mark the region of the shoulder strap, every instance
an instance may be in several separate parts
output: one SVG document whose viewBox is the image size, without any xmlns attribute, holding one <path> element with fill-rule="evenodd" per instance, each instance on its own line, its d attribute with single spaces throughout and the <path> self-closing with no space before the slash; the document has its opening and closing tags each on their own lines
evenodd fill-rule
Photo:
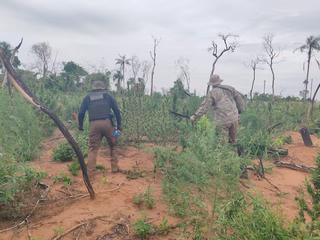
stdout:
<svg viewBox="0 0 320 240">
<path fill-rule="evenodd" d="M 221 86 L 213 86 L 213 88 L 218 88 L 229 91 L 232 95 L 234 93 L 229 89 L 225 88 Z"/>
</svg>

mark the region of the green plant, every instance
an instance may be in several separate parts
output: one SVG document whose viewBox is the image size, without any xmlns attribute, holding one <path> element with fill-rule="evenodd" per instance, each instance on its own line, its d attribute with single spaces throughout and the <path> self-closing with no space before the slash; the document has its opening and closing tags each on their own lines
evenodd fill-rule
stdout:
<svg viewBox="0 0 320 240">
<path fill-rule="evenodd" d="M 172 229 L 172 225 L 170 223 L 168 226 L 168 221 L 167 219 L 163 217 L 162 222 L 156 230 L 159 234 L 167 235 Z"/>
<path fill-rule="evenodd" d="M 55 176 L 51 179 L 54 180 L 54 184 L 58 182 L 62 182 L 64 186 L 65 186 L 73 184 L 73 180 L 69 177 L 62 171 L 61 171 L 59 176 Z"/>
<path fill-rule="evenodd" d="M 41 237 L 37 238 L 32 238 L 32 240 L 44 240 L 44 238 L 39 238 Z"/>
<path fill-rule="evenodd" d="M 148 208 L 151 209 L 155 206 L 156 202 L 155 196 L 151 193 L 155 192 L 152 188 L 151 190 L 150 183 L 147 187 L 147 189 L 144 194 L 145 202 Z"/>
<path fill-rule="evenodd" d="M 136 204 L 139 205 L 143 203 L 144 201 L 143 197 L 144 199 L 144 194 L 143 193 L 139 193 L 139 195 L 138 196 L 134 195 L 133 198 Z"/>
<path fill-rule="evenodd" d="M 78 172 L 77 171 L 81 169 L 80 165 L 78 161 L 74 161 L 71 165 L 67 164 L 69 171 L 73 176 L 77 176 L 78 174 Z"/>
<path fill-rule="evenodd" d="M 138 196 L 134 195 L 133 198 L 136 204 L 140 205 L 141 204 L 144 202 L 145 202 L 147 207 L 150 209 L 151 209 L 155 206 L 156 202 L 155 196 L 151 193 L 155 192 L 152 188 L 151 190 L 150 183 L 147 187 L 147 190 L 142 193 L 138 193 L 140 194 Z"/>
<path fill-rule="evenodd" d="M 52 230 L 53 230 L 55 236 L 59 236 L 59 235 L 63 234 L 64 230 L 64 228 L 61 228 L 61 226 L 59 224 L 57 229 L 53 228 Z"/>
<path fill-rule="evenodd" d="M 0 156 L 0 215 L 0 219 L 11 219 L 17 217 L 20 213 L 22 207 L 28 203 L 24 198 L 24 193 L 31 189 L 35 185 L 43 179 L 47 174 L 43 172 L 38 172 L 34 169 L 33 165 L 28 162 L 19 162 L 10 155 L 5 154 Z"/>
<path fill-rule="evenodd" d="M 53 149 L 53 160 L 56 161 L 60 161 L 64 162 L 68 161 L 72 161 L 74 157 L 74 151 L 71 146 L 68 142 L 62 142 L 60 143 L 59 143 L 57 148 L 55 149 Z"/>
<path fill-rule="evenodd" d="M 283 142 L 287 144 L 291 144 L 292 143 L 292 139 L 291 135 L 288 135 L 283 137 Z"/>
<path fill-rule="evenodd" d="M 102 165 L 96 165 L 96 169 L 99 170 L 107 171 L 107 168 Z"/>
<path fill-rule="evenodd" d="M 137 221 L 133 223 L 133 230 L 135 230 L 137 235 L 142 239 L 143 239 L 147 238 L 150 232 L 153 231 L 154 231 L 152 223 L 148 223 L 147 220 L 147 216 L 149 216 L 149 214 L 145 212 L 141 211 L 141 217 L 137 219 Z"/>
<path fill-rule="evenodd" d="M 138 167 L 134 166 L 133 165 L 133 169 L 132 171 L 130 170 L 124 170 L 120 169 L 119 171 L 127 175 L 126 178 L 133 180 L 134 179 L 138 179 L 139 177 L 143 178 L 146 174 L 147 176 L 147 171 L 145 170 L 141 170 L 136 168 Z"/>
</svg>

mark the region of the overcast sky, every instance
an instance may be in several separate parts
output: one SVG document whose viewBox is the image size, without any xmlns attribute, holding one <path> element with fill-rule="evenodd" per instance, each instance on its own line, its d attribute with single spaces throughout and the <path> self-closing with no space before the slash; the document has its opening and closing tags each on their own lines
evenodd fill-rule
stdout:
<svg viewBox="0 0 320 240">
<path fill-rule="evenodd" d="M 243 63 L 262 50 L 261 40 L 264 35 L 270 33 L 275 34 L 274 43 L 275 48 L 286 46 L 282 56 L 287 60 L 274 66 L 276 76 L 275 91 L 277 95 L 282 91 L 282 96 L 293 95 L 298 96 L 299 91 L 303 89 L 303 82 L 306 74 L 303 70 L 303 63 L 306 59 L 306 54 L 292 52 L 311 35 L 320 35 L 319 23 L 320 19 L 320 0 L 305 0 L 305 3 L 297 0 L 236 0 L 230 1 L 208 0 L 119 0 L 115 1 L 103 0 L 27 0 L 0 0 L 0 41 L 8 41 L 12 46 L 16 46 L 23 36 L 24 42 L 19 53 L 20 60 L 24 63 L 31 63 L 32 59 L 29 52 L 32 45 L 41 42 L 48 41 L 56 54 L 58 50 L 57 61 L 73 61 L 85 67 L 87 62 L 96 64 L 104 59 L 108 69 L 112 70 L 116 68 L 115 61 L 119 54 L 126 54 L 128 58 L 134 54 L 138 56 L 140 60 L 151 60 L 149 54 L 153 44 L 151 34 L 163 39 L 158 46 L 154 85 L 159 92 L 162 87 L 170 88 L 177 76 L 174 61 L 180 57 L 184 57 L 190 60 L 189 66 L 191 71 L 191 90 L 196 89 L 199 94 L 204 94 L 210 73 L 213 58 L 207 50 L 213 40 L 217 41 L 219 48 L 223 46 L 216 33 L 231 33 L 239 35 L 239 48 L 232 53 L 226 53 L 217 63 L 215 73 L 220 75 L 225 84 L 234 86 L 237 90 L 243 93 L 248 93 L 250 89 L 252 80 L 252 70 L 245 67 Z M 266 92 L 271 92 L 271 73 L 266 65 L 263 70 L 258 70 L 256 80 L 255 91 L 263 92 L 263 83 L 266 79 Z M 313 61 L 310 72 L 310 79 L 314 79 L 314 86 L 320 83 L 320 71 Z"/>
</svg>

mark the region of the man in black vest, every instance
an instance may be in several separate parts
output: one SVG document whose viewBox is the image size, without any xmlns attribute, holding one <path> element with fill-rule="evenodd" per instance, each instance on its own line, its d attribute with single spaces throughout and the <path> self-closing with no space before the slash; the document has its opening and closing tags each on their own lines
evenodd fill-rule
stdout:
<svg viewBox="0 0 320 240">
<path fill-rule="evenodd" d="M 93 90 L 89 91 L 83 100 L 80 108 L 78 117 L 79 121 L 79 130 L 83 130 L 83 121 L 86 111 L 90 112 L 89 113 L 90 130 L 89 131 L 89 150 L 88 163 L 87 168 L 90 181 L 94 181 L 97 155 L 99 150 L 102 139 L 104 136 L 107 140 L 110 148 L 111 166 L 112 172 L 119 172 L 118 161 L 116 154 L 116 147 L 118 143 L 118 137 L 114 136 L 114 128 L 110 118 L 111 110 L 112 109 L 116 117 L 117 121 L 117 126 L 119 133 L 122 130 L 121 125 L 121 118 L 120 111 L 118 107 L 117 103 L 113 97 L 105 90 L 105 84 L 101 81 L 95 81 L 93 84 Z"/>
</svg>

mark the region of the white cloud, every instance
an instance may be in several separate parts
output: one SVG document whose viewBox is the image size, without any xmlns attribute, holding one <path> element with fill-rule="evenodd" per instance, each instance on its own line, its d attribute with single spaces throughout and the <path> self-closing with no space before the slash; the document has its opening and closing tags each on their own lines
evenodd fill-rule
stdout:
<svg viewBox="0 0 320 240">
<path fill-rule="evenodd" d="M 48 40 L 54 50 L 59 52 L 58 61 L 72 61 L 82 64 L 88 61 L 97 62 L 104 56 L 108 69 L 116 68 L 114 59 L 120 54 L 125 54 L 129 57 L 134 54 L 138 55 L 140 59 L 150 59 L 149 52 L 152 48 L 152 41 L 151 34 L 162 36 L 163 40 L 158 47 L 158 60 L 155 75 L 155 86 L 159 89 L 163 87 L 169 88 L 173 83 L 176 77 L 174 61 L 181 56 L 190 58 L 191 80 L 191 88 L 203 94 L 210 73 L 213 57 L 205 50 L 210 46 L 211 40 L 220 41 L 215 34 L 219 32 L 239 34 L 240 48 L 233 53 L 226 53 L 217 64 L 216 71 L 226 83 L 233 86 L 245 94 L 250 90 L 252 75 L 252 71 L 242 63 L 261 51 L 261 38 L 264 34 L 271 33 L 276 34 L 274 41 L 275 46 L 287 46 L 283 54 L 287 61 L 275 66 L 276 78 L 276 95 L 285 88 L 284 95 L 297 95 L 302 88 L 305 74 L 302 70 L 302 64 L 305 59 L 305 55 L 298 53 L 293 54 L 293 50 L 297 47 L 296 42 L 304 43 L 305 39 L 311 35 L 320 35 L 317 24 L 320 19 L 318 12 L 320 5 L 319 0 L 308 0 L 308 5 L 296 0 L 262 0 L 258 1 L 250 0 L 225 1 L 211 0 L 177 0 L 173 1 L 163 0 L 134 0 L 126 1 L 122 0 L 114 1 L 99 0 L 91 1 L 79 0 L 67 1 L 57 0 L 53 1 L 33 0 L 26 1 L 10 0 L 1 0 L 0 16 L 5 20 L 0 23 L 1 41 L 6 41 L 15 46 L 23 36 L 24 42 L 19 55 L 22 62 L 27 63 L 32 61 L 28 53 L 32 44 Z M 264 71 L 257 71 L 256 90 L 263 92 L 263 81 L 267 79 L 267 92 L 271 92 L 271 74 L 266 65 Z M 314 84 L 320 83 L 320 71 L 314 63 L 309 76 L 314 79 Z"/>
</svg>

